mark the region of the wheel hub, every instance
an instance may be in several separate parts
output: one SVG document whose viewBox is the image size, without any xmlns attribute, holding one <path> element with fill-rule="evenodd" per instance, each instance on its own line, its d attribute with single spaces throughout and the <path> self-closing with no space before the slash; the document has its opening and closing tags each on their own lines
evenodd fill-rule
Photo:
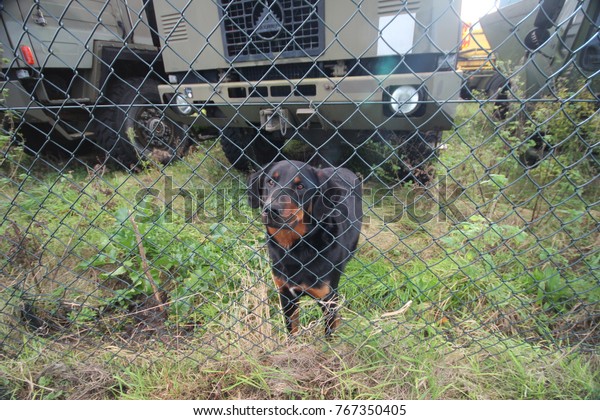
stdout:
<svg viewBox="0 0 600 420">
<path fill-rule="evenodd" d="M 170 126 L 164 122 L 162 116 L 158 114 L 158 110 L 151 110 L 145 109 L 140 115 L 140 121 L 142 128 L 142 136 L 141 137 L 144 143 L 148 146 L 152 146 L 163 149 L 171 146 L 171 138 L 172 130 Z"/>
<path fill-rule="evenodd" d="M 167 130 L 166 126 L 161 120 L 154 118 L 155 119 L 151 119 L 148 123 L 148 130 L 156 136 L 160 137 L 164 136 Z"/>
</svg>

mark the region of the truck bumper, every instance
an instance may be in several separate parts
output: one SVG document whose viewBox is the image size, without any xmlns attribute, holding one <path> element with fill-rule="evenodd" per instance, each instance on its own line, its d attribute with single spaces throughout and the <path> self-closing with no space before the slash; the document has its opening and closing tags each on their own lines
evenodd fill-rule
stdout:
<svg viewBox="0 0 600 420">
<path fill-rule="evenodd" d="M 319 128 L 327 130 L 372 130 L 379 129 L 401 131 L 430 130 L 443 130 L 451 128 L 459 96 L 462 79 L 459 71 L 441 71 L 433 73 L 407 74 L 393 74 L 385 76 L 366 76 L 247 82 L 224 82 L 216 84 L 203 83 L 159 86 L 159 91 L 162 101 L 176 110 L 175 95 L 182 94 L 195 110 L 188 116 L 174 112 L 182 122 L 207 127 L 256 127 L 273 131 L 268 116 L 276 114 L 285 119 L 285 125 L 293 130 L 311 128 Z M 390 94 L 398 86 L 413 86 L 419 91 L 419 106 L 409 115 L 392 112 Z"/>
</svg>

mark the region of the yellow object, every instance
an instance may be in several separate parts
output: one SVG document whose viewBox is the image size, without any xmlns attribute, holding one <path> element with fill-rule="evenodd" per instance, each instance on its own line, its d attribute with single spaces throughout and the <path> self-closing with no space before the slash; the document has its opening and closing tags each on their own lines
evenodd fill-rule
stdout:
<svg viewBox="0 0 600 420">
<path fill-rule="evenodd" d="M 479 24 L 473 25 L 467 23 L 463 23 L 462 38 L 461 46 L 459 51 L 458 64 L 458 68 L 466 72 L 470 72 L 486 70 L 494 70 L 493 64 L 495 60 L 488 42 L 480 25 Z"/>
</svg>

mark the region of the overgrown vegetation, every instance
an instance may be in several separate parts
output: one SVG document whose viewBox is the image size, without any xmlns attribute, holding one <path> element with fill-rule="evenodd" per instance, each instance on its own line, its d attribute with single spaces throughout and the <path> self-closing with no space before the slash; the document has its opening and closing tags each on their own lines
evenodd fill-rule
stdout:
<svg viewBox="0 0 600 420">
<path fill-rule="evenodd" d="M 301 336 L 293 343 L 287 340 L 270 277 L 262 230 L 256 214 L 246 205 L 245 180 L 239 174 L 226 171 L 216 143 L 205 143 L 183 161 L 164 168 L 149 166 L 139 174 L 111 171 L 94 164 L 59 167 L 59 161 L 46 164 L 2 143 L 0 254 L 0 395 L 9 398 L 509 398 L 599 398 L 597 356 L 600 291 L 598 280 L 598 186 L 597 139 L 600 117 L 584 91 L 573 95 L 562 89 L 565 101 L 527 111 L 528 119 L 517 118 L 516 108 L 503 123 L 495 121 L 488 106 L 462 105 L 457 131 L 443 139 L 449 148 L 440 154 L 433 180 L 427 188 L 410 183 L 391 189 L 372 183 L 366 184 L 364 236 L 341 284 L 344 322 L 333 342 L 323 341 L 318 306 L 303 300 Z M 532 146 L 537 149 L 534 163 L 525 156 Z"/>
</svg>

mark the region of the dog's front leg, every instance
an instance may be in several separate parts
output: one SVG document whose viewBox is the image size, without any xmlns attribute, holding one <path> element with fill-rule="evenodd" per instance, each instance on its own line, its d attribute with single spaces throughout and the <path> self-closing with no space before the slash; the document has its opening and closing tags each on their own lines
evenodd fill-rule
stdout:
<svg viewBox="0 0 600 420">
<path fill-rule="evenodd" d="M 319 300 L 319 303 L 322 309 L 324 315 L 325 321 L 325 333 L 326 337 L 330 337 L 331 335 L 339 325 L 340 321 L 338 312 L 339 310 L 339 296 L 335 290 L 331 290 L 323 299 Z"/>
<path fill-rule="evenodd" d="M 273 276 L 279 294 L 281 306 L 284 316 L 286 328 L 289 334 L 293 335 L 297 333 L 299 328 L 299 310 L 298 303 L 300 296 L 296 291 L 289 288 L 287 282 L 281 277 L 275 274 Z"/>
<path fill-rule="evenodd" d="M 337 327 L 339 323 L 339 318 L 338 314 L 339 308 L 339 297 L 335 288 L 330 286 L 329 282 L 321 283 L 313 287 L 306 289 L 306 293 L 316 299 L 321 307 L 325 318 L 325 334 L 329 337 Z"/>
<path fill-rule="evenodd" d="M 282 309 L 284 315 L 285 323 L 287 330 L 290 335 L 293 335 L 297 333 L 299 328 L 299 309 L 298 304 L 299 296 L 293 293 L 290 289 L 286 288 L 280 288 L 279 293 L 280 300 Z"/>
</svg>

